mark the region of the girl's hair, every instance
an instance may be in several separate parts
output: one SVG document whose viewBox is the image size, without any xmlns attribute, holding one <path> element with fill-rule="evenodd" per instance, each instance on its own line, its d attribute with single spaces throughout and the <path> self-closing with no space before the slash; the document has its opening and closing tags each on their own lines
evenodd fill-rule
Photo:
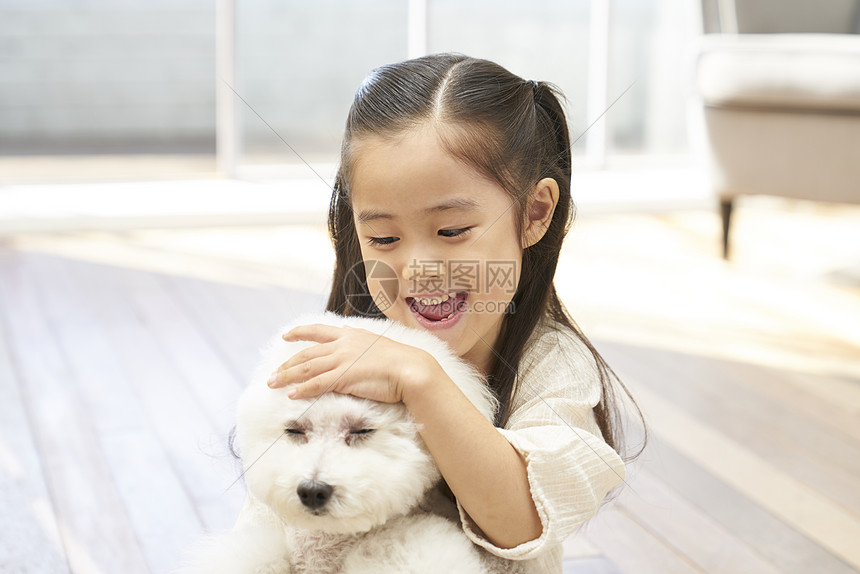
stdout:
<svg viewBox="0 0 860 574">
<path fill-rule="evenodd" d="M 622 424 L 617 407 L 617 387 L 629 398 L 640 419 L 641 415 L 629 392 L 574 322 L 557 296 L 553 280 L 563 240 L 575 216 L 570 194 L 571 154 L 567 124 L 557 89 L 549 84 L 524 80 L 495 63 L 456 54 L 437 54 L 381 67 L 369 73 L 357 92 L 348 115 L 340 162 L 329 210 L 329 230 L 336 254 L 333 286 L 326 309 L 344 315 L 384 316 L 372 301 L 366 285 L 364 268 L 350 204 L 349 184 L 355 143 L 364 135 L 393 141 L 407 131 L 432 122 L 446 151 L 490 180 L 498 183 L 511 197 L 517 211 L 517 230 L 521 238 L 529 192 L 542 178 L 553 178 L 559 185 L 559 200 L 547 231 L 537 243 L 523 250 L 520 281 L 512 301 L 515 312 L 506 313 L 494 349 L 495 360 L 487 379 L 502 404 L 495 424 L 502 427 L 510 415 L 511 399 L 516 389 L 518 368 L 527 343 L 541 317 L 547 316 L 571 331 L 588 348 L 595 360 L 603 391 L 600 403 L 595 408 L 596 420 L 605 440 L 620 454 L 624 449 Z"/>
</svg>

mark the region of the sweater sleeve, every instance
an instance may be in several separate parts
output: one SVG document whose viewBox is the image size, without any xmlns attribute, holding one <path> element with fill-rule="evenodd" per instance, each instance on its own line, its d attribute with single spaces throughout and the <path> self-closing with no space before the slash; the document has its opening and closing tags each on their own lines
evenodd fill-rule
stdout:
<svg viewBox="0 0 860 574">
<path fill-rule="evenodd" d="M 488 540 L 458 502 L 458 509 L 465 534 L 475 543 L 500 557 L 516 560 L 533 559 L 561 543 L 596 512 L 609 491 L 623 481 L 625 468 L 619 456 L 604 440 L 594 418 L 593 407 L 600 401 L 601 389 L 596 367 L 589 351 L 572 334 L 550 333 L 533 346 L 530 355 L 538 358 L 524 365 L 507 427 L 499 430 L 525 460 L 531 494 L 542 525 L 540 537 L 509 549 L 497 547 Z"/>
</svg>

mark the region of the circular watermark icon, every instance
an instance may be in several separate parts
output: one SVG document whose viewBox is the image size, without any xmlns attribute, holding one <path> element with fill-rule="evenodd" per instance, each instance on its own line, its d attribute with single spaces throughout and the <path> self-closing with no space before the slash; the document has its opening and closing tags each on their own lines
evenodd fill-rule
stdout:
<svg viewBox="0 0 860 574">
<path fill-rule="evenodd" d="M 375 309 L 384 312 L 394 304 L 398 297 L 400 285 L 399 277 L 393 268 L 383 261 L 373 259 L 358 262 L 348 270 L 343 285 L 345 297 L 352 307 L 367 315 L 372 315 Z"/>
</svg>

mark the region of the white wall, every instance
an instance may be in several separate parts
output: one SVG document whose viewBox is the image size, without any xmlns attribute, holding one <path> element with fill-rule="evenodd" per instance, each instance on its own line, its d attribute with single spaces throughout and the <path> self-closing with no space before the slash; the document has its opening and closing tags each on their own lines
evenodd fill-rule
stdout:
<svg viewBox="0 0 860 574">
<path fill-rule="evenodd" d="M 64 0 L 0 0 L 0 152 L 21 151 L 67 151 L 121 148 L 214 149 L 214 2 L 201 0 Z"/>
</svg>

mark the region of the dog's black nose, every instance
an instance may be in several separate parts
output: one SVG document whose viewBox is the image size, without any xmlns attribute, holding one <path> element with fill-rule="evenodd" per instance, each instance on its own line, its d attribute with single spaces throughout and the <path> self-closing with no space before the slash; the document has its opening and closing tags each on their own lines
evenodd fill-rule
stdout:
<svg viewBox="0 0 860 574">
<path fill-rule="evenodd" d="M 301 482 L 297 489 L 297 493 L 303 505 L 310 509 L 318 509 L 326 505 L 331 497 L 333 490 L 332 486 L 323 482 L 306 480 Z"/>
</svg>

